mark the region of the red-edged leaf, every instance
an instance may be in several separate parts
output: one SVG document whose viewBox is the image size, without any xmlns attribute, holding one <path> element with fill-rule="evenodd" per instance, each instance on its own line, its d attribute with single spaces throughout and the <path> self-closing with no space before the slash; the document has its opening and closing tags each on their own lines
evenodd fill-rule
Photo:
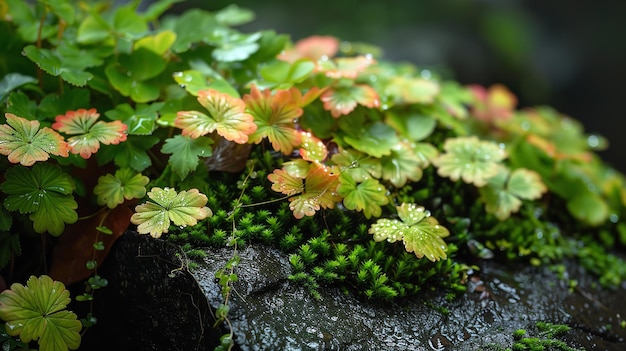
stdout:
<svg viewBox="0 0 626 351">
<path fill-rule="evenodd" d="M 294 195 L 300 193 L 304 190 L 304 183 L 302 179 L 292 175 L 285 170 L 281 169 L 276 169 L 272 173 L 268 175 L 268 179 L 273 183 L 271 189 L 277 192 L 280 192 L 284 194 L 289 196 Z"/>
<path fill-rule="evenodd" d="M 380 101 L 378 93 L 371 87 L 367 85 L 355 85 L 347 87 L 338 87 L 327 90 L 321 97 L 323 104 L 325 110 L 330 111 L 332 116 L 336 118 L 340 117 L 342 115 L 346 115 L 353 111 L 356 107 L 357 103 L 370 108 L 374 108 L 380 106 Z"/>
<path fill-rule="evenodd" d="M 471 112 L 474 117 L 486 122 L 492 122 L 498 120 L 507 120 L 511 118 L 517 104 L 517 98 L 513 93 L 504 86 L 500 84 L 497 84 L 490 86 L 488 90 L 481 86 L 477 85 L 469 86 L 476 100 Z"/>
<path fill-rule="evenodd" d="M 30 166 L 39 161 L 45 161 L 49 159 L 49 154 L 66 157 L 69 156 L 70 147 L 60 134 L 49 128 L 45 127 L 40 129 L 40 123 L 36 120 L 30 121 L 26 119 L 10 113 L 6 113 L 7 124 L 0 125 L 0 154 L 6 155 L 11 163 L 19 163 L 24 166 Z"/>
<path fill-rule="evenodd" d="M 310 168 L 305 180 L 305 188 L 303 193 L 294 197 L 290 198 L 290 208 L 293 212 L 295 218 L 299 219 L 305 216 L 313 216 L 320 208 L 333 208 L 336 203 L 342 200 L 337 194 L 336 190 L 338 183 L 339 172 L 336 169 L 317 164 L 311 164 Z"/>
<path fill-rule="evenodd" d="M 269 90 L 259 91 L 256 86 L 252 86 L 251 92 L 243 97 L 249 112 L 254 117 L 254 121 L 257 127 L 256 131 L 249 136 L 249 142 L 260 143 L 263 138 L 267 137 L 271 143 L 274 150 L 283 152 L 285 154 L 290 154 L 295 146 L 300 145 L 300 135 L 295 128 L 294 120 L 301 116 L 303 111 L 299 106 L 301 95 L 297 89 L 283 90 L 278 90 L 273 96 Z"/>
<path fill-rule="evenodd" d="M 225 139 L 242 144 L 247 142 L 249 137 L 257 128 L 253 121 L 253 116 L 245 112 L 246 105 L 243 100 L 231 96 L 213 89 L 198 91 L 198 101 L 208 110 L 209 115 L 196 111 L 179 111 L 173 125 L 183 130 L 181 134 L 196 138 L 215 131 Z"/>
<path fill-rule="evenodd" d="M 52 124 L 52 128 L 69 135 L 74 135 L 67 140 L 73 154 L 79 154 L 82 158 L 86 159 L 90 158 L 92 154 L 97 152 L 100 147 L 100 143 L 107 145 L 112 144 L 118 144 L 126 140 L 127 136 L 126 134 L 127 126 L 120 121 L 107 122 L 97 121 L 100 115 L 93 109 L 81 109 L 74 111 L 69 111 L 64 115 L 60 115 L 55 118 L 56 123 Z"/>
<path fill-rule="evenodd" d="M 373 57 L 360 55 L 356 57 L 344 57 L 332 60 L 321 61 L 319 70 L 325 73 L 327 77 L 335 79 L 347 78 L 348 79 L 356 79 L 358 75 L 368 67 L 376 63 L 376 61 Z"/>
<path fill-rule="evenodd" d="M 324 57 L 329 58 L 335 56 L 339 49 L 339 41 L 337 38 L 330 36 L 310 36 L 312 37 L 305 38 L 297 42 L 293 48 L 284 51 L 277 57 L 281 60 L 292 62 L 302 58 L 307 58 L 315 61 Z"/>
</svg>

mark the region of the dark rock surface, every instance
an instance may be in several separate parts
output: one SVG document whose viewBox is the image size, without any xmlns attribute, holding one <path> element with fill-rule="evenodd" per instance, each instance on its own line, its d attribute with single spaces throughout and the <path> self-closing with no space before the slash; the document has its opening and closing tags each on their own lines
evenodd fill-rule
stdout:
<svg viewBox="0 0 626 351">
<path fill-rule="evenodd" d="M 168 242 L 129 232 L 119 238 L 98 273 L 110 282 L 108 286 L 95 292 L 93 304 L 93 313 L 99 322 L 87 331 L 82 340 L 80 350 L 135 350 L 139 351 L 158 350 L 212 350 L 217 344 L 221 332 L 213 328 L 214 320 L 206 299 L 183 262 L 180 248 Z M 88 302 L 76 302 L 71 308 L 82 318 L 88 311 Z M 83 286 L 74 286 L 72 296 L 80 294 L 84 291 Z"/>
<path fill-rule="evenodd" d="M 611 292 L 593 289 L 594 280 L 571 263 L 570 278 L 578 280 L 578 287 L 570 291 L 567 283 L 545 268 L 523 267 L 509 267 L 493 262 L 483 262 L 480 274 L 473 276 L 469 284 L 469 293 L 451 302 L 447 301 L 444 292 L 416 297 L 395 303 L 367 302 L 333 288 L 322 290 L 322 301 L 314 300 L 306 289 L 287 280 L 290 268 L 287 256 L 281 252 L 263 247 L 251 246 L 240 252 L 241 259 L 237 272 L 240 280 L 234 284 L 235 290 L 231 297 L 230 317 L 237 343 L 242 350 L 473 350 L 488 349 L 494 345 L 509 347 L 513 344 L 513 333 L 518 329 L 532 330 L 537 321 L 569 325 L 572 329 L 560 338 L 571 347 L 594 350 L 626 350 L 626 329 L 619 324 L 626 319 L 625 287 Z M 213 273 L 222 266 L 232 254 L 232 250 L 219 250 L 210 253 L 202 268 L 193 271 L 213 307 L 220 303 L 219 289 L 213 278 Z"/>
<path fill-rule="evenodd" d="M 569 265 L 569 278 L 578 280 L 578 286 L 571 290 L 567 283 L 545 268 L 525 267 L 512 267 L 489 261 L 481 262 L 481 271 L 470 279 L 468 293 L 452 301 L 446 301 L 445 292 L 428 294 L 392 303 L 364 301 L 333 287 L 322 289 L 322 300 L 314 300 L 305 287 L 287 280 L 291 269 L 286 255 L 274 249 L 253 245 L 239 251 L 241 259 L 236 271 L 238 278 L 230 297 L 230 318 L 237 345 L 235 349 L 250 350 L 496 350 L 495 345 L 505 348 L 514 344 L 513 333 L 518 329 L 533 330 L 537 321 L 569 325 L 572 329 L 558 338 L 571 347 L 588 350 L 626 350 L 626 330 L 621 324 L 626 318 L 626 286 L 613 290 L 596 289 L 593 278 L 581 271 L 574 262 Z M 99 318 L 98 326 L 87 332 L 81 350 L 212 350 L 223 331 L 213 328 L 210 306 L 215 308 L 223 301 L 214 274 L 216 270 L 222 268 L 232 255 L 232 249 L 210 250 L 201 268 L 188 272 L 183 266 L 176 246 L 145 236 L 125 235 L 118 241 L 112 255 L 99 272 L 112 283 L 96 295 L 95 315 Z"/>
</svg>

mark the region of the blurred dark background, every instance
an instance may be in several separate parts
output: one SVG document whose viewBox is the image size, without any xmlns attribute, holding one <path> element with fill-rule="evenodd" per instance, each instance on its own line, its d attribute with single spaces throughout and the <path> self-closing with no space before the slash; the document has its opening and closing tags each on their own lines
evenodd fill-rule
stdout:
<svg viewBox="0 0 626 351">
<path fill-rule="evenodd" d="M 626 157 L 622 154 L 626 149 L 626 113 L 623 106 L 626 101 L 626 1 L 558 1 L 554 0 L 534 1 L 510 0 L 324 0 L 308 1 L 286 0 L 189 0 L 176 5 L 177 10 L 196 7 L 214 11 L 233 3 L 254 11 L 257 15 L 255 22 L 239 27 L 243 32 L 271 28 L 280 33 L 289 34 L 294 41 L 312 35 L 332 35 L 344 40 L 365 42 L 377 45 L 384 50 L 384 59 L 396 61 L 409 61 L 423 68 L 433 68 L 444 73 L 445 77 L 467 84 L 475 83 L 487 86 L 496 83 L 503 83 L 519 97 L 519 107 L 549 105 L 583 123 L 587 133 L 596 133 L 606 137 L 610 142 L 609 149 L 600 153 L 605 160 L 622 172 L 626 172 Z"/>
</svg>

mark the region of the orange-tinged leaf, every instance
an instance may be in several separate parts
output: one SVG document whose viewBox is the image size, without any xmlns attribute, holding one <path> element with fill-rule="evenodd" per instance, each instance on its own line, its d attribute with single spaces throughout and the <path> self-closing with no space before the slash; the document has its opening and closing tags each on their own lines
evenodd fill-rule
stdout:
<svg viewBox="0 0 626 351">
<path fill-rule="evenodd" d="M 307 199 L 308 202 L 312 201 L 324 208 L 333 208 L 336 202 L 341 201 L 341 197 L 337 195 L 336 190 L 339 183 L 338 181 L 339 175 L 338 169 L 334 167 L 332 168 L 313 163 L 305 180 L 305 185 L 304 194 L 300 195 L 303 199 Z M 296 200 L 294 197 L 290 201 Z"/>
<path fill-rule="evenodd" d="M 314 136 L 308 132 L 301 131 L 300 133 L 302 141 L 301 146 L 299 150 L 300 155 L 303 159 L 307 161 L 320 162 L 326 159 L 328 155 L 328 151 L 325 144 L 318 138 Z"/>
<path fill-rule="evenodd" d="M 90 158 L 92 154 L 98 151 L 101 143 L 106 145 L 113 144 L 118 144 L 126 140 L 127 125 L 118 120 L 110 122 L 97 121 L 100 115 L 93 109 L 80 109 L 75 111 L 69 111 L 64 115 L 60 115 L 56 117 L 52 128 L 69 135 L 74 135 L 67 140 L 73 154 L 79 154 L 82 158 L 86 159 Z"/>
<path fill-rule="evenodd" d="M 7 124 L 0 125 L 0 154 L 6 155 L 11 163 L 19 163 L 24 166 L 30 166 L 39 161 L 45 161 L 49 159 L 50 154 L 65 157 L 69 156 L 70 147 L 61 135 L 49 128 L 45 127 L 40 129 L 40 122 L 35 120 L 31 121 L 10 113 L 6 113 Z"/>
<path fill-rule="evenodd" d="M 325 73 L 327 77 L 335 79 L 347 78 L 348 79 L 356 79 L 360 73 L 370 66 L 376 63 L 376 61 L 373 57 L 365 55 L 354 57 L 342 57 L 331 61 L 331 60 L 322 61 L 319 66 L 319 70 Z"/>
<path fill-rule="evenodd" d="M 306 58 L 316 61 L 324 57 L 330 58 L 335 56 L 339 49 L 339 41 L 337 38 L 330 36 L 312 36 L 298 41 L 292 49 L 286 50 L 279 55 L 278 59 L 289 62 L 293 62 L 299 59 Z"/>
<path fill-rule="evenodd" d="M 245 112 L 246 106 L 244 101 L 213 89 L 206 89 L 198 92 L 198 102 L 208 110 L 209 115 L 196 111 L 179 111 L 173 125 L 182 129 L 182 134 L 195 138 L 217 131 L 217 133 L 226 139 L 232 141 L 242 144 L 247 142 L 250 134 L 254 133 L 257 127 L 253 121 L 255 117 Z"/>
<path fill-rule="evenodd" d="M 300 145 L 300 134 L 297 132 L 294 121 L 301 116 L 303 112 L 299 105 L 300 99 L 302 98 L 300 92 L 295 88 L 288 90 L 278 90 L 273 96 L 268 88 L 261 93 L 256 86 L 252 86 L 251 92 L 243 97 L 249 112 L 254 118 L 257 129 L 249 137 L 249 142 L 260 143 L 263 138 L 267 137 L 271 143 L 274 150 L 283 152 L 285 154 L 290 154 L 295 146 Z"/>
<path fill-rule="evenodd" d="M 331 112 L 331 114 L 335 119 L 342 115 L 346 115 L 353 111 L 356 107 L 357 103 L 370 108 L 374 108 L 380 106 L 380 101 L 378 93 L 371 87 L 367 85 L 355 85 L 348 87 L 338 87 L 327 90 L 321 97 L 324 109 Z"/>
<path fill-rule="evenodd" d="M 476 85 L 470 86 L 476 100 L 477 100 L 472 109 L 472 115 L 478 119 L 487 122 L 492 122 L 496 120 L 507 120 L 511 118 L 517 104 L 517 99 L 515 95 L 503 85 L 499 84 L 493 84 L 488 90 L 481 86 Z"/>
<path fill-rule="evenodd" d="M 272 189 L 287 195 L 297 195 L 290 198 L 290 209 L 294 212 L 294 217 L 299 219 L 305 216 L 312 216 L 321 208 L 333 208 L 336 202 L 341 201 L 341 197 L 337 195 L 336 190 L 338 183 L 339 171 L 338 167 L 327 167 L 323 165 L 315 163 L 308 163 L 308 170 L 304 180 L 296 175 L 290 174 L 286 169 L 277 169 L 272 174 L 268 175 L 268 179 L 273 183 Z"/>
<path fill-rule="evenodd" d="M 304 190 L 304 183 L 302 179 L 294 176 L 290 174 L 286 171 L 282 169 L 276 169 L 272 173 L 268 175 L 268 179 L 273 183 L 271 189 L 277 192 L 280 192 L 284 194 L 289 196 L 294 195 L 300 193 Z"/>
<path fill-rule="evenodd" d="M 314 101 L 324 93 L 328 88 L 329 87 L 318 88 L 320 87 L 313 87 L 307 91 L 304 95 L 299 98 L 300 103 L 300 107 L 305 107 Z M 296 91 L 291 94 L 296 94 L 301 95 L 300 91 L 296 88 L 292 87 L 291 89 Z"/>
</svg>

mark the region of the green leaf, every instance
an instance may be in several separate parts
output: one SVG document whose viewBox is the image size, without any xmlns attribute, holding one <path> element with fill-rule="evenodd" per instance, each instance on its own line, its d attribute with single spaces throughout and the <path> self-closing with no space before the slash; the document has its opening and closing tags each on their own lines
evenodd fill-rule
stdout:
<svg viewBox="0 0 626 351">
<path fill-rule="evenodd" d="M 135 42 L 134 49 L 144 48 L 149 50 L 155 53 L 160 56 L 164 55 L 172 46 L 176 39 L 176 33 L 167 29 L 156 34 L 149 36 L 144 37 Z"/>
<path fill-rule="evenodd" d="M 70 145 L 62 139 L 63 137 L 50 128 L 45 127 L 40 129 L 40 123 L 36 120 L 30 121 L 7 112 L 6 117 L 8 123 L 0 126 L 0 154 L 8 156 L 8 160 L 13 163 L 19 163 L 25 166 L 30 166 L 39 161 L 45 161 L 49 159 L 49 154 L 66 157 L 69 155 Z"/>
<path fill-rule="evenodd" d="M 283 50 L 289 41 L 289 36 L 284 34 L 278 34 L 272 30 L 266 30 L 262 32 L 262 36 L 259 40 L 260 49 L 256 52 L 250 57 L 250 61 L 258 63 L 264 63 L 270 61 L 280 54 Z"/>
<path fill-rule="evenodd" d="M 78 43 L 87 45 L 94 44 L 104 41 L 104 40 L 112 37 L 112 27 L 97 13 L 93 12 L 83 20 L 79 26 L 76 39 Z"/>
<path fill-rule="evenodd" d="M 103 146 L 101 150 L 95 155 L 100 163 L 106 163 L 113 159 L 116 165 L 120 168 L 131 168 L 140 173 L 152 164 L 151 158 L 147 153 L 147 151 L 161 140 L 157 136 L 128 136 L 127 141 L 113 147 L 111 146 Z"/>
<path fill-rule="evenodd" d="M 408 180 L 417 181 L 421 179 L 423 174 L 422 168 L 426 166 L 418 155 L 414 151 L 409 143 L 405 142 L 401 142 L 393 146 L 390 154 L 385 156 L 380 159 L 382 178 L 391 182 L 395 187 L 399 188 L 405 185 Z"/>
<path fill-rule="evenodd" d="M 0 103 L 3 102 L 10 92 L 22 86 L 27 84 L 36 83 L 37 79 L 33 77 L 20 74 L 21 73 L 9 73 L 4 76 L 0 82 Z"/>
<path fill-rule="evenodd" d="M 118 104 L 115 109 L 105 112 L 105 115 L 111 119 L 122 121 L 128 128 L 127 133 L 130 135 L 151 135 L 155 128 L 156 121 L 159 117 L 159 111 L 165 106 L 165 102 L 156 102 L 158 103 L 146 104 L 136 104 L 136 111 L 128 104 Z"/>
<path fill-rule="evenodd" d="M 54 36 L 58 33 L 58 26 L 54 24 L 54 21 L 46 21 L 42 23 L 39 19 L 40 14 L 36 13 L 35 9 L 36 8 L 29 3 L 22 0 L 5 0 L 1 3 L 8 5 L 9 13 L 5 15 L 10 17 L 10 21 L 17 25 L 17 32 L 24 42 L 32 43 L 38 40 L 44 40 Z"/>
<path fill-rule="evenodd" d="M 294 84 L 301 82 L 310 76 L 313 72 L 315 68 L 315 64 L 309 60 L 299 60 L 292 63 L 277 60 L 267 64 L 259 69 L 262 78 L 270 83 L 279 84 L 281 88 L 288 88 Z"/>
<path fill-rule="evenodd" d="M 213 14 L 199 9 L 193 9 L 188 11 L 187 11 L 179 17 L 168 22 L 164 23 L 164 28 L 173 30 L 176 34 L 176 41 L 171 49 L 175 52 L 180 53 L 186 51 L 195 43 L 201 42 L 208 34 L 222 28 L 222 25 L 218 23 Z"/>
<path fill-rule="evenodd" d="M 254 53 L 259 49 L 259 44 L 255 42 L 252 42 L 248 39 L 243 39 L 241 40 L 233 41 L 224 43 L 219 47 L 213 50 L 212 57 L 216 60 L 220 62 L 230 62 L 243 61 L 250 57 Z M 258 34 L 255 40 L 260 37 L 260 33 L 254 33 Z"/>
<path fill-rule="evenodd" d="M 449 236 L 449 232 L 445 227 L 441 226 L 438 222 L 424 207 L 411 204 L 404 203 L 397 207 L 398 215 L 401 220 L 391 219 L 380 219 L 370 227 L 369 233 L 374 235 L 374 241 L 381 241 L 386 240 L 391 243 L 402 240 L 408 253 L 413 251 L 418 258 L 426 257 L 433 262 L 447 258 L 447 246 L 442 238 Z"/>
<path fill-rule="evenodd" d="M 67 88 L 60 94 L 49 94 L 44 97 L 39 104 L 38 111 L 40 116 L 54 116 L 63 115 L 68 111 L 73 110 L 77 110 L 90 105 L 91 97 L 91 92 L 89 89 L 75 88 Z"/>
<path fill-rule="evenodd" d="M 242 8 L 235 4 L 232 4 L 228 6 L 215 13 L 215 19 L 220 23 L 227 26 L 235 26 L 245 24 L 250 22 L 254 20 L 255 16 L 254 12 L 248 9 Z"/>
<path fill-rule="evenodd" d="M 576 218 L 592 225 L 600 225 L 610 216 L 610 209 L 605 201 L 599 195 L 589 191 L 584 191 L 571 199 L 567 203 L 567 208 Z"/>
<path fill-rule="evenodd" d="M 342 173 L 339 179 L 340 183 L 337 189 L 337 193 L 344 198 L 343 203 L 345 207 L 351 210 L 362 211 L 366 218 L 379 217 L 382 212 L 381 206 L 388 204 L 389 201 L 386 195 L 386 189 L 382 186 L 378 180 L 370 178 L 358 183 L 347 173 Z"/>
<path fill-rule="evenodd" d="M 119 54 L 118 63 L 113 62 L 106 67 L 105 72 L 113 87 L 123 95 L 131 97 L 135 102 L 147 102 L 152 101 L 158 98 L 160 91 L 159 86 L 146 81 L 157 76 L 164 71 L 166 67 L 166 63 L 165 59 L 156 53 L 144 47 L 140 47 L 132 52 L 132 54 Z"/>
<path fill-rule="evenodd" d="M 37 339 L 41 351 L 60 351 L 69 349 L 76 350 L 80 344 L 80 332 L 82 325 L 75 314 L 65 309 L 71 301 L 69 292 L 61 282 L 53 280 L 45 275 L 38 278 L 32 276 L 28 279 L 26 287 L 18 283 L 11 284 L 11 289 L 0 293 L 0 319 L 6 320 L 6 331 L 9 335 L 18 336 L 25 344 Z"/>
<path fill-rule="evenodd" d="M 522 204 L 522 199 L 533 200 L 538 198 L 547 190 L 546 186 L 542 183 L 541 178 L 536 172 L 520 168 L 510 172 L 507 168 L 502 166 L 497 175 L 489 179 L 486 186 L 480 188 L 480 193 L 486 204 L 486 211 L 495 215 L 499 220 L 503 220 L 509 217 L 511 213 L 517 212 Z"/>
<path fill-rule="evenodd" d="M 93 190 L 94 194 L 97 195 L 97 201 L 100 206 L 106 204 L 109 208 L 113 208 L 127 200 L 144 197 L 146 193 L 145 186 L 150 182 L 149 178 L 128 168 L 124 168 L 116 171 L 114 176 L 110 174 L 99 177 L 98 183 Z"/>
<path fill-rule="evenodd" d="M 445 153 L 432 161 L 438 169 L 438 174 L 456 181 L 462 178 L 465 183 L 473 184 L 479 187 L 486 185 L 488 179 L 498 174 L 500 167 L 500 162 L 506 158 L 507 154 L 504 149 L 493 142 L 479 140 L 477 137 L 465 137 L 451 138 L 447 139 L 444 145 Z"/>
<path fill-rule="evenodd" d="M 420 141 L 431 135 L 435 128 L 437 123 L 436 119 L 430 116 L 414 114 L 407 115 L 395 113 L 389 113 L 387 116 L 386 122 L 393 127 L 403 136 L 413 141 Z"/>
<path fill-rule="evenodd" d="M 167 154 L 172 154 L 168 161 L 176 174 L 178 174 L 181 180 L 185 178 L 191 171 L 195 171 L 200 157 L 208 157 L 212 155 L 212 150 L 211 145 L 214 141 L 210 138 L 206 137 L 201 137 L 194 139 L 188 136 L 177 135 L 172 138 L 165 139 L 165 143 L 161 149 L 161 152 Z"/>
<path fill-rule="evenodd" d="M 77 86 L 83 86 L 87 84 L 87 81 L 93 78 L 93 74 L 83 71 L 87 66 L 71 66 L 67 60 L 56 52 L 45 49 L 40 49 L 33 45 L 30 45 L 24 48 L 24 54 L 35 63 L 43 70 L 47 73 L 53 76 L 59 76 L 70 84 Z"/>
<path fill-rule="evenodd" d="M 25 118 L 29 120 L 36 120 L 39 113 L 38 107 L 35 101 L 31 100 L 27 95 L 20 91 L 15 91 L 9 95 L 8 100 L 6 104 L 7 105 L 6 112 Z"/>
<path fill-rule="evenodd" d="M 170 221 L 177 226 L 193 226 L 199 221 L 212 215 L 212 211 L 205 206 L 208 200 L 206 196 L 200 193 L 197 189 L 193 189 L 177 193 L 174 189 L 168 188 L 163 189 L 155 187 L 148 193 L 149 201 L 143 204 L 139 205 L 135 208 L 136 213 L 131 216 L 131 223 L 138 225 L 137 231 L 141 234 L 150 234 L 152 237 L 159 238 L 163 233 L 167 233 L 170 225 Z"/>
<path fill-rule="evenodd" d="M 141 16 L 147 21 L 150 22 L 155 21 L 164 13 L 174 4 L 184 0 L 159 0 L 150 3 L 148 7 Z"/>
<path fill-rule="evenodd" d="M 440 92 L 440 87 L 437 82 L 420 78 L 407 78 L 400 76 L 392 79 L 392 80 L 385 90 L 385 94 L 390 95 L 398 102 L 406 104 L 432 104 Z"/>
<path fill-rule="evenodd" d="M 380 158 L 382 156 L 391 154 L 392 148 L 396 146 L 399 142 L 396 131 L 391 127 L 381 122 L 377 122 L 367 126 L 363 126 L 359 129 L 351 132 L 351 135 L 344 137 L 344 140 L 351 146 L 360 151 L 372 156 Z M 353 126 L 354 128 L 358 128 L 358 126 Z"/>
<path fill-rule="evenodd" d="M 53 13 L 63 20 L 66 24 L 73 24 L 75 17 L 75 11 L 73 6 L 65 0 L 45 0 L 41 1 L 50 8 L 52 13 Z"/>
<path fill-rule="evenodd" d="M 334 154 L 331 159 L 334 164 L 340 165 L 343 173 L 347 173 L 358 183 L 365 181 L 371 177 L 380 178 L 382 174 L 381 167 L 379 160 L 364 154 L 354 149 L 343 149 L 338 153 Z"/>
<path fill-rule="evenodd" d="M 112 26 L 119 36 L 126 38 L 131 40 L 141 38 L 149 29 L 145 19 L 142 18 L 138 13 L 136 8 L 139 2 L 131 2 L 129 5 L 116 7 L 112 23 Z"/>
<path fill-rule="evenodd" d="M 57 236 L 63 232 L 65 223 L 75 223 L 79 215 L 74 211 L 78 206 L 72 195 L 74 184 L 70 176 L 63 172 L 59 167 L 48 164 L 37 164 L 31 168 L 19 167 L 13 167 L 6 171 L 5 175 L 6 181 L 0 185 L 3 192 L 8 195 L 4 202 L 5 208 L 11 211 L 19 210 L 20 214 L 31 213 L 30 217 L 34 222 L 34 227 L 37 232 L 43 232 L 47 231 L 51 234 Z"/>
</svg>

